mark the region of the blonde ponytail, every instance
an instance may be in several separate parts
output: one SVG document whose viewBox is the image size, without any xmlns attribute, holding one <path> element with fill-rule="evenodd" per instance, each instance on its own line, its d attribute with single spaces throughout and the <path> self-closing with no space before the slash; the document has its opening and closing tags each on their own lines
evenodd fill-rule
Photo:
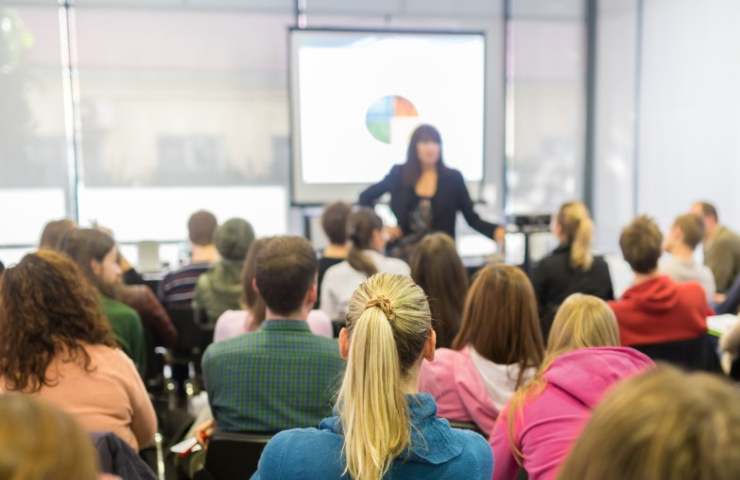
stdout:
<svg viewBox="0 0 740 480">
<path fill-rule="evenodd" d="M 582 202 L 570 202 L 561 206 L 557 218 L 558 223 L 566 239 L 571 248 L 570 259 L 570 263 L 572 267 L 586 271 L 591 268 L 593 261 L 593 257 L 591 251 L 591 246 L 593 234 L 593 224 L 588 210 Z"/>
<path fill-rule="evenodd" d="M 431 328 L 431 316 L 428 303 L 422 290 L 407 277 L 387 274 L 379 274 L 373 276 L 360 286 L 350 301 L 347 325 L 350 336 L 350 349 L 344 378 L 338 397 L 338 404 L 344 437 L 343 453 L 346 463 L 345 473 L 355 480 L 376 480 L 383 477 L 396 457 L 408 447 L 411 438 L 409 413 L 403 387 L 404 378 L 419 360 Z"/>
</svg>

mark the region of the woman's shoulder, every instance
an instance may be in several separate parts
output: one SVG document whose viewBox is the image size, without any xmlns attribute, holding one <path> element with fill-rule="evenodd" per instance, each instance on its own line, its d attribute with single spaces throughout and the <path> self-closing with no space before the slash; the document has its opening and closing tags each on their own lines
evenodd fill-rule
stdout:
<svg viewBox="0 0 740 480">
<path fill-rule="evenodd" d="M 382 268 L 379 269 L 386 273 L 401 275 L 410 275 L 411 271 L 410 266 L 404 261 L 400 259 L 391 257 L 383 256 L 382 259 Z"/>
<path fill-rule="evenodd" d="M 463 446 L 460 456 L 455 459 L 457 469 L 453 467 L 450 469 L 459 472 L 460 478 L 465 474 L 465 478 L 483 478 L 487 479 L 491 478 L 493 469 L 493 457 L 491 447 L 484 437 L 475 431 L 451 428 L 453 438 Z"/>
<path fill-rule="evenodd" d="M 283 431 L 274 436 L 267 444 L 261 456 L 256 478 L 300 478 L 299 475 L 310 473 L 313 478 L 339 478 L 343 469 L 341 465 L 341 452 L 343 441 L 342 437 L 330 430 L 319 428 L 297 428 Z M 321 456 L 315 453 L 321 451 Z"/>
</svg>

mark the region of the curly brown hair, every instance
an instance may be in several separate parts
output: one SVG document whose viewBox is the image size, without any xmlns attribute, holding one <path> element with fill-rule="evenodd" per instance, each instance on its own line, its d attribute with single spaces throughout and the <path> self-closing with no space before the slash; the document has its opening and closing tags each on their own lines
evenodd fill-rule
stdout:
<svg viewBox="0 0 740 480">
<path fill-rule="evenodd" d="M 80 361 L 86 371 L 92 371 L 90 355 L 85 351 L 85 345 L 97 345 L 116 346 L 110 325 L 102 312 L 97 291 L 87 279 L 77 264 L 63 254 L 48 250 L 41 250 L 24 257 L 19 264 L 5 271 L 0 287 L 0 353 L 0 376 L 5 384 L 5 388 L 12 391 L 35 392 L 46 386 L 53 386 L 53 382 L 47 377 L 47 367 L 59 355 L 65 355 L 64 361 Z"/>
</svg>

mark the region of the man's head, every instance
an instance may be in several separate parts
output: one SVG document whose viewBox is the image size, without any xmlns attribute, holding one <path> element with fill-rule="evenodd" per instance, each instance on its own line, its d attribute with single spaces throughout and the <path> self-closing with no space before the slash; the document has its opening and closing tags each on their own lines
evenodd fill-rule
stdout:
<svg viewBox="0 0 740 480">
<path fill-rule="evenodd" d="M 678 245 L 684 245 L 693 251 L 702 241 L 704 234 L 704 225 L 700 217 L 692 213 L 687 213 L 676 218 L 670 230 L 665 243 L 665 250 L 670 253 L 674 252 Z"/>
<path fill-rule="evenodd" d="M 657 268 L 659 259 L 661 255 L 662 239 L 662 235 L 660 230 L 656 223 L 648 216 L 639 216 L 623 229 L 619 242 L 622 253 L 625 260 L 634 272 L 640 274 L 649 274 L 654 272 Z"/>
<path fill-rule="evenodd" d="M 351 212 L 351 206 L 343 202 L 336 202 L 327 206 L 322 214 L 321 221 L 322 227 L 330 243 L 334 245 L 345 245 L 347 242 L 347 224 L 348 218 Z"/>
<path fill-rule="evenodd" d="M 202 246 L 212 245 L 214 242 L 214 237 L 218 224 L 216 217 L 210 211 L 201 210 L 192 214 L 188 221 L 188 226 L 189 240 L 193 245 Z"/>
<path fill-rule="evenodd" d="M 718 213 L 716 208 L 713 204 L 703 201 L 692 204 L 691 213 L 699 216 L 703 220 L 704 226 L 704 232 L 705 238 L 711 236 L 716 229 L 719 223 Z"/>
<path fill-rule="evenodd" d="M 256 261 L 255 284 L 269 311 L 280 316 L 291 316 L 303 311 L 307 313 L 316 301 L 316 277 L 318 269 L 318 261 L 310 243 L 305 238 L 294 236 L 281 236 L 271 239 L 257 256 Z"/>
<path fill-rule="evenodd" d="M 238 218 L 233 218 L 228 220 L 216 229 L 214 243 L 222 259 L 237 262 L 243 262 L 251 245 L 255 238 L 254 230 L 250 223 L 245 220 Z"/>
</svg>

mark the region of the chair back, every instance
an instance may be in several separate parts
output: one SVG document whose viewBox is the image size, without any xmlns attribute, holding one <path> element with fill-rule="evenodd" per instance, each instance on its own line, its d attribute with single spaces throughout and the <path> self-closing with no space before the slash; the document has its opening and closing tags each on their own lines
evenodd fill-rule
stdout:
<svg viewBox="0 0 740 480">
<path fill-rule="evenodd" d="M 173 350 L 177 352 L 191 354 L 201 354 L 205 349 L 213 341 L 213 329 L 207 327 L 199 322 L 200 315 L 190 307 L 169 307 L 167 311 L 178 333 L 177 342 Z"/>
<path fill-rule="evenodd" d="M 269 434 L 261 434 L 216 432 L 209 441 L 206 454 L 204 469 L 197 475 L 196 479 L 221 480 L 243 479 L 250 478 L 257 470 L 258 463 L 263 450 L 273 435 Z"/>
<path fill-rule="evenodd" d="M 716 337 L 708 334 L 704 334 L 693 339 L 634 346 L 638 350 L 656 361 L 666 362 L 690 370 L 700 370 L 715 373 L 722 373 L 718 355 L 718 342 Z"/>
</svg>

